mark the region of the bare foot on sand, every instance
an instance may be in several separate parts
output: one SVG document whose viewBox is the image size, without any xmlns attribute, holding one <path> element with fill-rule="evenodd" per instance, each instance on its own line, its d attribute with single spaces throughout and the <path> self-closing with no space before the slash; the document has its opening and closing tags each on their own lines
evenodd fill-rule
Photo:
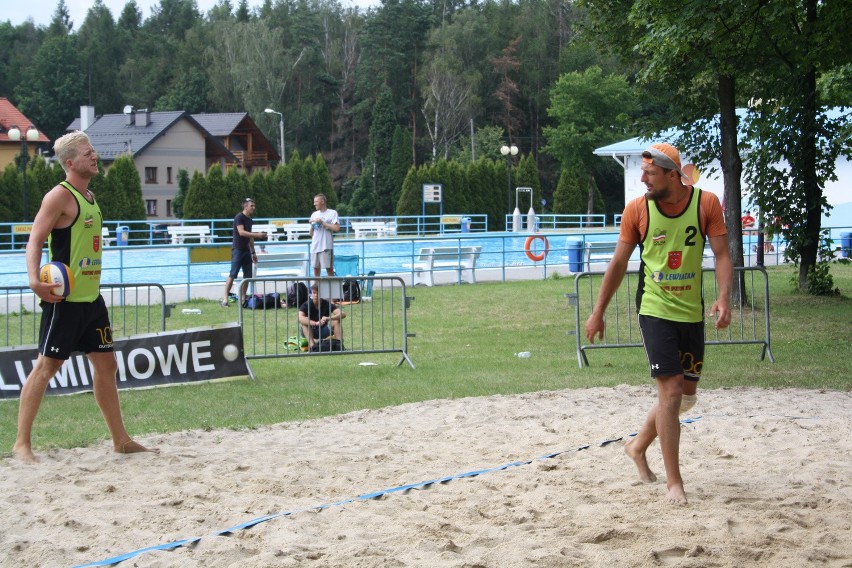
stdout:
<svg viewBox="0 0 852 568">
<path fill-rule="evenodd" d="M 116 453 L 121 453 L 125 454 L 147 452 L 151 452 L 159 455 L 159 449 L 149 449 L 145 447 L 133 440 L 130 439 L 120 444 L 116 444 L 114 447 Z"/>
<path fill-rule="evenodd" d="M 676 484 L 668 487 L 668 493 L 666 497 L 667 501 L 671 504 L 676 505 L 687 505 L 688 501 L 682 484 Z"/>
<path fill-rule="evenodd" d="M 33 452 L 31 448 L 27 447 L 20 447 L 15 445 L 12 450 L 12 456 L 23 463 L 31 465 L 35 464 L 40 462 L 40 460 Z"/>
<path fill-rule="evenodd" d="M 648 483 L 655 482 L 657 479 L 656 475 L 651 471 L 648 465 L 645 453 L 643 452 L 639 452 L 633 448 L 634 439 L 633 439 L 626 442 L 624 449 L 625 453 L 633 460 L 638 470 L 640 478 L 643 482 Z"/>
</svg>

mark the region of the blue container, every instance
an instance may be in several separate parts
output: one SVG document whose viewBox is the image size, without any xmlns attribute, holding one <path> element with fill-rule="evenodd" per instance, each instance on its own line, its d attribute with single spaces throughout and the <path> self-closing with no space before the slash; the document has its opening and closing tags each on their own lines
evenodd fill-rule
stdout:
<svg viewBox="0 0 852 568">
<path fill-rule="evenodd" d="M 577 272 L 583 272 L 583 253 L 584 247 L 583 240 L 574 238 L 568 238 L 566 243 L 569 271 L 576 273 Z"/>
<path fill-rule="evenodd" d="M 471 218 L 467 217 L 462 217 L 460 222 L 461 228 L 461 232 L 464 233 L 469 233 L 470 231 Z"/>
<path fill-rule="evenodd" d="M 129 226 L 118 226 L 116 229 L 116 245 L 120 247 L 128 246 L 129 240 Z"/>
<path fill-rule="evenodd" d="M 841 246 L 841 256 L 844 258 L 852 258 L 852 232 L 844 232 L 840 234 Z"/>
</svg>

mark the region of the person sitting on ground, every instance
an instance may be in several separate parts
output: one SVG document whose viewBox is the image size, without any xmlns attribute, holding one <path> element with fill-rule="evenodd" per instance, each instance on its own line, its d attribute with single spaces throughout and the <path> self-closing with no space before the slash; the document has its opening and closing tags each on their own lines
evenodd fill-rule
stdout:
<svg viewBox="0 0 852 568">
<path fill-rule="evenodd" d="M 301 325 L 303 334 L 307 338 L 309 351 L 316 341 L 330 337 L 336 339 L 342 339 L 342 329 L 341 322 L 345 315 L 337 305 L 319 297 L 318 285 L 313 283 L 310 290 L 310 299 L 302 304 L 299 309 L 299 321 Z"/>
</svg>

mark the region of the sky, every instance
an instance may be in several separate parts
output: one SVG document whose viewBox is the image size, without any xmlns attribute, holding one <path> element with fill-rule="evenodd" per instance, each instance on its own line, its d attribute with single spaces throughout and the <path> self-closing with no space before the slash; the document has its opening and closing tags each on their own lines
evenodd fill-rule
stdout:
<svg viewBox="0 0 852 568">
<path fill-rule="evenodd" d="M 15 27 L 31 18 L 37 26 L 47 26 L 56 10 L 59 0 L 2 0 L 2 8 L 0 8 L 0 22 L 10 21 Z M 92 0 L 64 0 L 76 31 L 80 28 L 92 3 Z M 127 0 L 102 0 L 103 4 L 109 9 L 116 21 L 119 17 Z M 151 16 L 152 8 L 159 5 L 159 0 L 136 0 L 145 21 Z M 343 7 L 356 6 L 364 8 L 378 4 L 379 0 L 341 0 Z M 199 11 L 204 14 L 216 4 L 218 0 L 196 0 Z M 263 0 L 249 0 L 249 7 L 253 8 L 261 5 Z M 239 0 L 231 0 L 231 4 L 235 6 L 239 5 Z"/>
</svg>

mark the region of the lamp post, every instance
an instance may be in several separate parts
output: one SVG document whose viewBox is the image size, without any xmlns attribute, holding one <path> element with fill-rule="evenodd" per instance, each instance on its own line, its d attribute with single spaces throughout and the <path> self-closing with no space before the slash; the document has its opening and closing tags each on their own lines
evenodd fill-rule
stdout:
<svg viewBox="0 0 852 568">
<path fill-rule="evenodd" d="M 284 138 L 284 122 L 283 113 L 273 110 L 275 109 L 267 108 L 263 112 L 270 114 L 275 114 L 279 116 L 279 138 L 281 155 L 281 159 L 282 163 L 286 165 L 286 160 Z"/>
<path fill-rule="evenodd" d="M 511 212 L 511 193 L 512 177 L 513 157 L 517 155 L 519 151 L 517 145 L 511 144 L 510 146 L 504 145 L 500 148 L 500 153 L 506 157 L 508 166 L 507 191 L 507 211 Z M 509 230 L 507 226 L 505 230 Z"/>
<path fill-rule="evenodd" d="M 7 133 L 10 140 L 21 142 L 21 153 L 20 166 L 22 173 L 22 194 L 23 220 L 28 221 L 29 214 L 28 201 L 27 174 L 27 166 L 29 159 L 29 152 L 28 143 L 37 141 L 39 137 L 39 131 L 31 125 L 27 128 L 26 135 L 22 136 L 22 132 L 17 126 L 13 125 Z"/>
</svg>

